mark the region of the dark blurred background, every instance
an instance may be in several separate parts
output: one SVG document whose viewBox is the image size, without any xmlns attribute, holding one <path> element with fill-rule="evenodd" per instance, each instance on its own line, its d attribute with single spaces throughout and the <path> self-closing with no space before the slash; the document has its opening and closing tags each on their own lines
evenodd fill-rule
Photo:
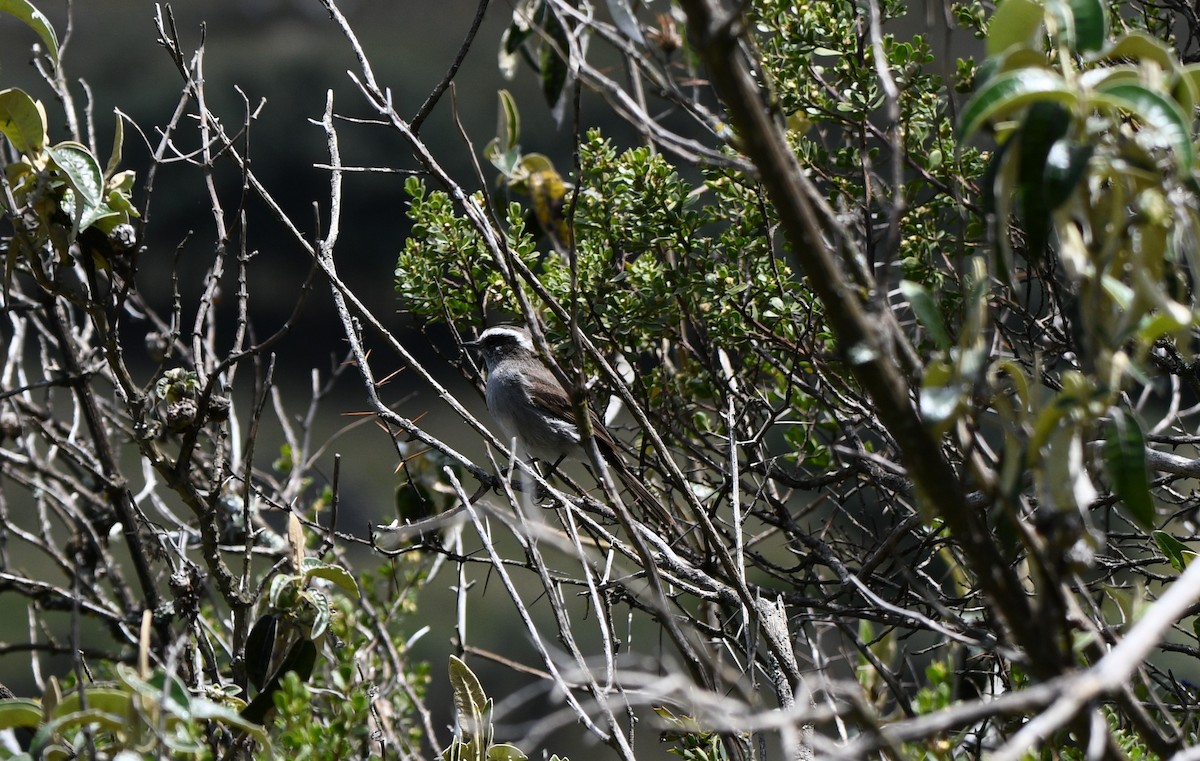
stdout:
<svg viewBox="0 0 1200 761">
<path fill-rule="evenodd" d="M 320 225 L 328 222 L 328 172 L 313 166 L 328 162 L 324 132 L 310 121 L 321 117 L 330 88 L 338 114 L 366 118 L 374 116 L 346 72 L 359 69 L 347 42 L 317 0 L 213 0 L 170 5 L 187 57 L 204 38 L 205 93 L 230 135 L 239 131 L 248 109 L 257 113 L 246 139 L 254 172 L 311 241 L 318 230 L 312 203 L 321 202 Z M 139 173 L 135 201 L 143 209 L 150 153 L 180 100 L 182 77 L 157 37 L 154 2 L 134 0 L 74 3 L 70 30 L 63 0 L 37 0 L 63 42 L 63 62 L 78 109 L 93 113 L 96 152 L 103 164 L 109 156 L 117 108 L 137 124 L 144 137 L 126 123 L 123 166 Z M 508 87 L 521 106 L 523 149 L 549 154 L 562 168 L 570 167 L 571 133 L 555 125 L 533 74 L 523 66 L 515 81 L 505 82 L 497 71 L 498 40 L 511 19 L 512 4 L 492 1 L 472 50 L 421 134 L 440 161 L 466 188 L 479 188 L 470 159 L 496 134 L 496 90 Z M 384 323 L 397 329 L 408 347 L 486 421 L 481 401 L 451 364 L 459 359 L 448 342 L 431 339 L 406 321 L 392 288 L 394 260 L 408 232 L 403 174 L 351 173 L 346 176 L 341 231 L 336 256 L 342 277 Z M 346 0 L 339 5 L 360 37 L 381 85 L 390 88 L 399 113 L 412 117 L 450 65 L 478 10 L 476 0 L 373 2 Z M 198 168 L 181 162 L 159 167 L 139 269 L 139 288 L 165 313 L 171 302 L 171 272 L 178 260 L 185 327 L 191 324 L 216 240 L 211 202 Z M 249 271 L 253 329 L 260 339 L 272 333 L 290 316 L 309 260 L 259 200 L 247 201 L 246 246 L 257 253 Z M 385 434 L 370 425 L 335 439 L 321 466 L 329 474 L 334 451 L 342 454 L 342 529 L 363 535 L 368 524 L 392 519 L 396 456 Z M 310 397 L 312 367 L 327 373 L 346 353 L 326 285 L 319 283 L 291 335 L 276 347 L 276 377 L 292 415 L 302 415 Z M 452 572 L 448 569 L 423 591 L 415 628 L 430 625 L 416 652 L 432 664 L 431 702 L 439 728 L 451 722 L 445 664 L 453 634 Z M 70 138 L 61 106 L 30 62 L 36 36 L 20 22 L 0 15 L 0 88 L 18 86 L 47 104 L 53 141 Z M 383 389 L 383 398 L 432 432 L 473 457 L 485 456 L 477 436 L 438 403 L 413 373 L 402 373 Z M 499 584 L 479 584 L 471 595 L 491 598 L 474 613 L 467 641 L 528 663 L 536 662 Z M 339 126 L 343 164 L 412 170 L 416 166 L 399 136 L 387 128 L 343 122 Z M 356 374 L 347 374 L 317 420 L 313 440 L 325 441 L 367 407 Z M 0 679 L 20 695 L 35 694 L 28 657 L 20 653 L 0 660 Z M 498 702 L 530 682 L 510 671 L 471 661 Z M 235 226 L 242 176 L 226 161 L 216 176 L 227 225 Z M 584 100 L 584 121 L 629 144 L 635 137 L 598 103 Z M 233 261 L 228 262 L 220 339 L 228 346 L 234 315 Z M 559 754 L 589 752 L 576 744 L 584 732 L 573 726 L 543 746 Z M 5 643 L 29 640 L 25 616 L 12 616 L 0 632 Z M 140 353 L 143 334 L 129 334 L 129 350 L 148 383 L 155 366 Z M 277 429 L 264 432 L 257 467 L 268 467 L 281 439 Z M 242 373 L 233 396 L 244 412 L 254 388 L 248 373 Z M 400 359 L 376 352 L 372 357 L 379 378 L 400 368 Z M 195 150 L 199 141 L 191 119 L 177 134 L 180 150 Z M 66 658 L 44 660 L 45 675 L 66 670 Z M 466 145 L 453 121 L 453 101 L 473 146 Z M 551 706 L 534 698 L 531 716 L 544 716 Z M 520 741 L 500 728 L 498 738 Z M 11 596 L 0 604 L 24 604 Z M 532 755 L 542 747 L 523 747 Z"/>
</svg>

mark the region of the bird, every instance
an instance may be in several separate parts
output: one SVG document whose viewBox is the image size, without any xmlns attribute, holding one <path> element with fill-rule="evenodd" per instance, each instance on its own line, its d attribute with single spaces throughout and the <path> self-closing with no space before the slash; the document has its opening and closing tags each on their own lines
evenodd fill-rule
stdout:
<svg viewBox="0 0 1200 761">
<path fill-rule="evenodd" d="M 537 355 L 530 332 L 522 326 L 500 325 L 485 329 L 475 341 L 464 343 L 481 351 L 488 375 L 485 388 L 485 397 L 489 412 L 508 440 L 518 439 L 530 455 L 555 467 L 567 456 L 583 458 L 582 438 L 570 394 Z M 594 411 L 589 408 L 591 429 L 599 451 L 608 465 L 643 506 L 667 525 L 675 524 L 666 509 L 630 471 L 621 457 L 615 440 Z"/>
</svg>

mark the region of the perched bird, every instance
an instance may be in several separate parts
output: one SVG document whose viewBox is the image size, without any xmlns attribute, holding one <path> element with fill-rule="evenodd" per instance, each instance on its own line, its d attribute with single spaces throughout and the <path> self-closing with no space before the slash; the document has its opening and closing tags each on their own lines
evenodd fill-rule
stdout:
<svg viewBox="0 0 1200 761">
<path fill-rule="evenodd" d="M 517 438 L 531 456 L 556 465 L 568 455 L 583 458 L 581 436 L 570 395 L 537 356 L 529 330 L 519 326 L 503 325 L 486 329 L 476 341 L 466 343 L 481 350 L 488 373 L 485 395 L 488 409 L 507 439 Z M 614 439 L 593 410 L 589 410 L 592 431 L 599 451 L 609 466 L 643 505 L 667 525 L 672 525 L 673 521 L 662 505 L 629 470 L 620 456 Z"/>
</svg>

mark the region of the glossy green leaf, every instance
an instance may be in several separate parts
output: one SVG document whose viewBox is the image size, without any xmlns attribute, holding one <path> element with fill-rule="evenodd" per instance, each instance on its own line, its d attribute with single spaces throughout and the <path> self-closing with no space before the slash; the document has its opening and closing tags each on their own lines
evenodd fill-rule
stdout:
<svg viewBox="0 0 1200 761">
<path fill-rule="evenodd" d="M 0 730 L 21 727 L 33 728 L 39 726 L 43 720 L 43 707 L 39 701 L 25 698 L 12 698 L 0 700 Z"/>
<path fill-rule="evenodd" d="M 305 558 L 302 564 L 302 574 L 306 580 L 313 578 L 320 578 L 331 582 L 356 599 L 360 596 L 360 590 L 354 577 L 342 566 L 324 563 L 314 558 Z"/>
<path fill-rule="evenodd" d="M 0 132 L 6 136 L 19 154 L 34 154 L 40 152 L 45 144 L 47 128 L 47 120 L 44 107 L 22 90 L 15 88 L 0 90 Z"/>
<path fill-rule="evenodd" d="M 1055 101 L 1037 101 L 1030 106 L 1022 123 L 1018 137 L 1018 155 L 1017 192 L 1028 241 L 1027 251 L 1032 261 L 1041 261 L 1048 243 L 1051 225 L 1050 216 L 1052 209 L 1046 202 L 1044 178 L 1047 167 L 1047 160 L 1052 148 L 1068 131 L 1071 125 L 1070 111 Z"/>
<path fill-rule="evenodd" d="M 126 689 L 110 687 L 88 686 L 86 690 L 86 700 L 88 708 L 102 711 L 116 715 L 130 715 L 132 708 L 132 692 Z M 52 713 L 53 717 L 59 717 L 82 710 L 83 698 L 77 689 L 65 695 L 55 707 Z"/>
<path fill-rule="evenodd" d="M 1082 438 L 1079 428 L 1069 423 L 1060 425 L 1051 430 L 1045 441 L 1047 446 L 1039 453 L 1040 459 L 1037 473 L 1039 493 L 1050 508 L 1064 511 L 1085 510 L 1096 500 L 1098 494 L 1093 481 L 1087 469 Z M 1060 397 L 1060 401 L 1072 403 Z"/>
<path fill-rule="evenodd" d="M 279 610 L 289 607 L 294 600 L 294 593 L 299 584 L 299 577 L 288 574 L 279 574 L 272 579 L 268 587 L 267 601 L 269 606 L 274 609 Z M 288 596 L 285 601 L 284 595 Z"/>
<path fill-rule="evenodd" d="M 269 613 L 256 621 L 247 637 L 244 649 L 244 665 L 249 683 L 257 689 L 261 690 L 269 676 L 277 639 L 279 616 Z"/>
<path fill-rule="evenodd" d="M 497 138 L 499 142 L 499 146 L 503 152 L 508 152 L 517 147 L 521 127 L 519 111 L 514 98 L 509 91 L 503 89 L 498 92 L 498 103 Z"/>
<path fill-rule="evenodd" d="M 1107 467 L 1113 486 L 1114 493 L 1123 501 L 1136 521 L 1146 529 L 1153 529 L 1155 521 L 1155 509 L 1150 490 L 1145 448 L 1145 440 L 1135 416 L 1115 408 L 1107 431 L 1104 449 Z"/>
<path fill-rule="evenodd" d="M 104 178 L 113 178 L 117 173 L 122 159 L 123 151 L 123 141 L 124 137 L 123 128 L 123 118 L 119 115 L 115 119 L 115 124 L 113 144 L 109 159 L 104 171 Z"/>
<path fill-rule="evenodd" d="M 1197 556 L 1197 552 L 1181 542 L 1172 535 L 1160 530 L 1152 531 L 1152 537 L 1173 567 L 1180 572 L 1184 571 L 1188 564 Z"/>
<path fill-rule="evenodd" d="M 554 108 L 559 104 L 568 80 L 570 50 L 566 32 L 555 13 L 547 3 L 542 16 L 542 26 L 545 36 L 539 48 L 539 58 L 540 76 L 542 91 L 548 105 Z"/>
<path fill-rule="evenodd" d="M 1177 65 L 1177 54 L 1162 41 L 1140 30 L 1134 30 L 1120 37 L 1088 59 L 1095 61 L 1114 61 L 1127 60 L 1156 62 L 1164 71 L 1172 71 Z"/>
<path fill-rule="evenodd" d="M 1032 45 L 1042 24 L 1045 12 L 1043 4 L 1034 0 L 1004 0 L 997 7 L 989 23 L 987 38 L 987 53 L 989 57 L 995 56 L 1012 47 Z"/>
<path fill-rule="evenodd" d="M 471 669 L 458 657 L 451 655 L 449 659 L 449 677 L 453 692 L 453 699 L 460 723 L 471 717 L 485 717 L 487 709 L 488 700 L 480 682 Z"/>
<path fill-rule="evenodd" d="M 56 34 L 48 19 L 43 13 L 27 0 L 0 0 L 0 13 L 6 13 L 19 19 L 31 28 L 42 40 L 55 66 L 57 67 L 59 47 Z"/>
<path fill-rule="evenodd" d="M 948 350 L 951 345 L 951 339 L 946 327 L 943 317 L 935 301 L 927 289 L 922 285 L 913 281 L 902 280 L 899 286 L 901 292 L 908 301 L 916 317 L 941 349 Z"/>
<path fill-rule="evenodd" d="M 308 635 L 309 639 L 314 640 L 319 639 L 327 629 L 332 617 L 332 612 L 328 597 L 319 591 L 315 590 L 306 590 L 303 599 L 307 600 L 314 613 Z"/>
<path fill-rule="evenodd" d="M 1156 130 L 1175 152 L 1177 173 L 1182 175 L 1190 171 L 1194 160 L 1194 149 L 1191 138 L 1190 121 L 1176 103 L 1142 85 L 1122 82 L 1116 84 L 1100 86 L 1091 97 L 1092 103 L 1116 107 L 1129 112 L 1138 118 L 1144 126 Z"/>
<path fill-rule="evenodd" d="M 1020 108 L 1039 101 L 1054 101 L 1070 107 L 1076 105 L 1078 97 L 1058 74 L 1044 69 L 1021 69 L 1003 73 L 993 78 L 964 106 L 957 131 L 958 139 L 964 140 L 970 137 L 988 121 L 1008 115 Z"/>
<path fill-rule="evenodd" d="M 1095 148 L 1093 144 L 1078 144 L 1066 139 L 1056 141 L 1047 155 L 1042 180 L 1042 198 L 1048 209 L 1054 210 L 1062 206 L 1078 186 L 1084 175 Z"/>
<path fill-rule="evenodd" d="M 488 748 L 487 753 L 487 761 L 527 761 L 528 757 L 514 745 L 506 743 L 497 743 Z"/>
<path fill-rule="evenodd" d="M 1107 10 L 1101 0 L 1048 0 L 1047 9 L 1060 26 L 1060 32 L 1065 32 L 1070 46 L 1074 52 L 1083 53 L 1097 51 L 1103 48 L 1107 35 Z"/>
<path fill-rule="evenodd" d="M 71 187 L 83 202 L 86 208 L 96 207 L 102 202 L 104 195 L 104 184 L 103 173 L 97 160 L 87 148 L 81 144 L 73 142 L 63 142 L 46 149 L 54 164 L 66 177 Z"/>
<path fill-rule="evenodd" d="M 1031 105 L 1022 124 L 1019 134 L 1018 180 L 1021 191 L 1040 204 L 1042 200 L 1042 183 L 1048 155 L 1053 145 L 1067 134 L 1071 123 L 1071 113 L 1059 103 L 1052 101 L 1038 101 Z"/>
<path fill-rule="evenodd" d="M 314 669 L 318 652 L 315 644 L 309 639 L 302 638 L 294 643 L 282 663 L 266 686 L 239 714 L 243 719 L 261 725 L 274 707 L 273 696 L 281 689 L 283 677 L 290 672 L 295 672 L 301 681 L 308 681 Z M 262 735 L 264 744 L 267 736 Z"/>
</svg>

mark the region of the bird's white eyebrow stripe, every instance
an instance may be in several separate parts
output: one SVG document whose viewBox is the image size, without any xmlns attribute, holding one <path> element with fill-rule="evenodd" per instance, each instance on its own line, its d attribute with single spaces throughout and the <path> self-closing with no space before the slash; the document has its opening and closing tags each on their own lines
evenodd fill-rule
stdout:
<svg viewBox="0 0 1200 761">
<path fill-rule="evenodd" d="M 481 342 L 486 341 L 489 336 L 502 335 L 506 335 L 515 339 L 522 347 L 531 352 L 534 352 L 534 346 L 529 336 L 523 331 L 507 326 L 498 326 L 489 328 L 482 333 L 478 340 Z"/>
</svg>

